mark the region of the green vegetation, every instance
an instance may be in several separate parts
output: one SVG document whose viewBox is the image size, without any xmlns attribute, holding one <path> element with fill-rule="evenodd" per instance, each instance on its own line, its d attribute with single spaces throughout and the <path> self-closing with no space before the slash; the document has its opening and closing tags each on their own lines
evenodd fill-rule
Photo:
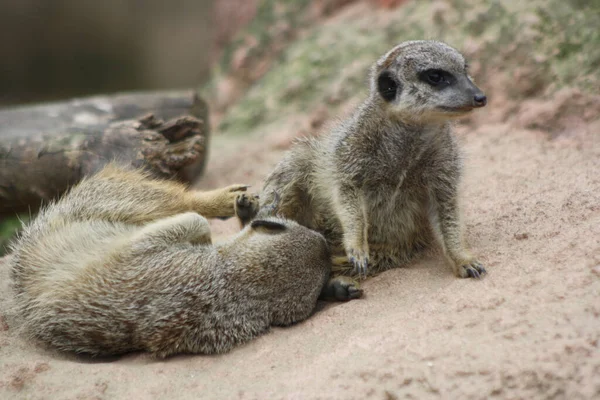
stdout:
<svg viewBox="0 0 600 400">
<path fill-rule="evenodd" d="M 380 55 L 399 42 L 412 39 L 433 38 L 443 40 L 461 49 L 479 64 L 474 77 L 483 81 L 498 74 L 508 76 L 507 82 L 519 82 L 506 90 L 515 98 L 524 98 L 544 94 L 566 86 L 575 86 L 588 93 L 600 93 L 599 71 L 600 67 L 600 1 L 563 0 L 503 1 L 452 0 L 446 3 L 410 2 L 394 10 L 377 10 L 367 13 L 345 15 L 316 23 L 285 47 L 270 70 L 250 87 L 244 97 L 229 109 L 218 130 L 227 134 L 246 134 L 262 126 L 298 113 L 305 113 L 321 103 L 334 108 L 339 104 L 356 96 L 363 97 L 366 90 L 366 75 L 369 65 Z M 251 33 L 256 36 L 261 29 L 261 21 L 259 17 L 240 37 Z M 270 25 L 274 23 L 272 14 L 266 13 L 262 18 Z M 223 69 L 231 59 L 226 54 L 221 65 Z M 258 45 L 254 50 L 259 57 L 265 54 Z M 288 16 L 297 22 L 299 12 Z M 264 38 L 265 47 L 272 42 Z M 306 7 L 306 1 L 297 2 Z"/>
<path fill-rule="evenodd" d="M 22 226 L 22 222 L 20 221 L 27 222 L 29 219 L 29 215 L 22 214 L 17 217 L 7 218 L 1 221 L 0 222 L 0 256 L 3 256 L 6 252 L 11 239 L 12 239 Z"/>
<path fill-rule="evenodd" d="M 257 44 L 250 49 L 249 57 L 257 59 L 267 56 L 269 49 L 276 40 L 290 39 L 290 37 L 282 38 L 276 36 L 282 32 L 276 28 L 279 22 L 283 22 L 293 29 L 285 30 L 288 34 L 294 30 L 305 25 L 308 21 L 305 12 L 311 0 L 296 0 L 283 2 L 275 0 L 262 0 L 259 5 L 255 17 L 244 30 L 242 34 L 237 36 L 235 40 L 227 47 L 219 63 L 221 68 L 225 71 L 227 71 L 232 61 L 233 54 L 237 49 L 246 45 L 246 38 L 252 38 Z"/>
</svg>

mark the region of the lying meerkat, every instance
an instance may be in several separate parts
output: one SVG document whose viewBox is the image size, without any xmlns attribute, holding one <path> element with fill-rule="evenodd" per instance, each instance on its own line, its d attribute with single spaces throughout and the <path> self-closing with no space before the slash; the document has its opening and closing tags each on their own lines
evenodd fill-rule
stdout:
<svg viewBox="0 0 600 400">
<path fill-rule="evenodd" d="M 364 275 L 403 265 L 435 241 L 441 246 L 457 276 L 478 278 L 486 272 L 481 263 L 467 251 L 463 242 L 458 199 L 461 170 L 461 158 L 458 144 L 452 132 L 452 120 L 486 104 L 486 97 L 469 76 L 467 62 L 457 50 L 443 43 L 435 41 L 408 41 L 400 44 L 381 57 L 372 67 L 370 77 L 370 95 L 349 118 L 323 137 L 299 140 L 267 178 L 261 196 L 264 207 L 271 207 L 276 192 L 282 199 L 273 213 L 323 233 L 335 252 L 345 257 L 334 257 L 339 265 L 336 273 Z M 329 290 L 338 289 L 340 299 L 352 297 L 346 289 L 356 292 L 355 287 L 334 279 L 329 283 Z"/>
<path fill-rule="evenodd" d="M 82 181 L 56 202 L 42 209 L 37 218 L 27 226 L 13 247 L 9 260 L 19 316 L 28 335 L 58 350 L 104 356 L 142 350 L 161 358 L 178 353 L 222 353 L 267 331 L 271 325 L 288 325 L 307 318 L 314 308 L 320 291 L 330 275 L 330 254 L 323 236 L 294 222 L 272 217 L 255 219 L 239 233 L 225 242 L 213 246 L 207 218 L 238 216 L 244 223 L 253 218 L 258 208 L 257 200 L 245 194 L 246 186 L 236 185 L 207 192 L 188 191 L 182 184 L 152 179 L 141 172 L 110 165 L 99 173 Z"/>
</svg>

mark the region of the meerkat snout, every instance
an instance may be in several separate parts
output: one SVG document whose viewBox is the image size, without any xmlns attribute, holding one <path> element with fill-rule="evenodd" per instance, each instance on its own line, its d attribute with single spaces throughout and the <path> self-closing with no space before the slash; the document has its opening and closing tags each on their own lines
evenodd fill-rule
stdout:
<svg viewBox="0 0 600 400">
<path fill-rule="evenodd" d="M 479 93 L 475 94 L 474 99 L 474 106 L 477 107 L 482 107 L 486 105 L 487 103 L 487 98 L 485 94 L 481 92 L 482 93 Z"/>
</svg>

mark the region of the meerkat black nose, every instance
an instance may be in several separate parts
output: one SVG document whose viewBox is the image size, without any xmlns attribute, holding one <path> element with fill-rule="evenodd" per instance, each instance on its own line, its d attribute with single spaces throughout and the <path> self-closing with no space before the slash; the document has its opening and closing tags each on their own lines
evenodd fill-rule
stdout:
<svg viewBox="0 0 600 400">
<path fill-rule="evenodd" d="M 487 103 L 487 97 L 482 93 L 478 93 L 480 94 L 475 94 L 474 99 L 474 103 L 475 107 L 482 107 L 486 105 Z"/>
</svg>

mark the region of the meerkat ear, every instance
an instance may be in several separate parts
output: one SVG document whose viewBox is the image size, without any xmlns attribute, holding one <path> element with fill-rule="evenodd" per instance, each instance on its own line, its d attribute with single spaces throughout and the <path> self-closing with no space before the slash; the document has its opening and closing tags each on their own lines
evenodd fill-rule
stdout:
<svg viewBox="0 0 600 400">
<path fill-rule="evenodd" d="M 271 231 L 282 231 L 287 229 L 286 225 L 283 224 L 278 222 L 267 220 L 262 220 L 258 219 L 260 220 L 253 220 L 250 225 L 253 229 L 257 229 L 262 228 Z"/>
<path fill-rule="evenodd" d="M 377 88 L 379 93 L 385 101 L 390 102 L 394 100 L 400 93 L 402 88 L 400 83 L 391 71 L 385 70 L 378 75 L 377 80 Z"/>
</svg>

